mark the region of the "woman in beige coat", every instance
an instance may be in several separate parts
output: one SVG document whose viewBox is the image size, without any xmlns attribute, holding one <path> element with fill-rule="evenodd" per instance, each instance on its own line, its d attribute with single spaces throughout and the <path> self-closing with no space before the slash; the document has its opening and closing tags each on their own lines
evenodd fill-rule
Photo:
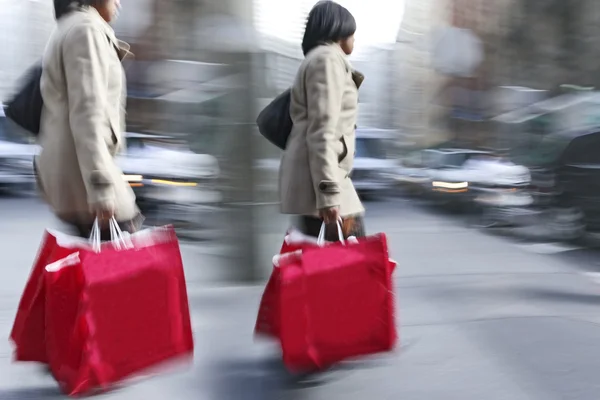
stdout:
<svg viewBox="0 0 600 400">
<path fill-rule="evenodd" d="M 41 154 L 36 158 L 35 165 L 40 188 L 47 202 L 61 220 L 75 227 L 80 235 L 88 236 L 97 217 L 106 228 L 107 221 L 114 216 L 124 229 L 132 231 L 139 227 L 141 218 L 133 193 L 116 163 L 115 156 L 124 142 L 122 136 L 125 124 L 125 77 L 121 61 L 128 53 L 129 47 L 116 39 L 114 32 L 109 23 L 118 10 L 120 0 L 69 0 L 61 5 L 64 0 L 55 0 L 57 27 L 50 39 L 43 60 L 43 72 L 41 80 L 41 91 L 44 102 L 42 113 L 40 133 Z"/>
<path fill-rule="evenodd" d="M 337 240 L 336 221 L 343 221 L 345 235 L 364 236 L 363 217 L 364 209 L 351 180 L 355 149 L 355 135 L 358 101 L 358 88 L 362 82 L 362 75 L 353 70 L 347 58 L 353 51 L 356 26 L 355 19 L 347 9 L 332 1 L 324 1 L 317 4 L 309 14 L 302 46 L 305 57 L 292 88 L 290 113 L 293 123 L 293 128 L 287 143 L 280 171 L 280 197 L 282 213 L 299 215 L 302 230 L 308 235 L 317 236 L 323 222 L 327 223 L 327 240 Z"/>
</svg>

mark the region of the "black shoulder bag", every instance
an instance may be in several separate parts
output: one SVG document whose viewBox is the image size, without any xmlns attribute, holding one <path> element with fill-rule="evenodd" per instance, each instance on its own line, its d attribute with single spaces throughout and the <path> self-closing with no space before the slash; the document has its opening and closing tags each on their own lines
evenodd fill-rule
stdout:
<svg viewBox="0 0 600 400">
<path fill-rule="evenodd" d="M 5 104 L 5 115 L 17 124 L 26 130 L 37 136 L 40 130 L 40 124 L 43 102 L 40 86 L 40 82 L 42 74 L 42 67 L 41 62 L 32 67 L 25 75 L 22 80 L 22 85 L 19 91 Z"/>
<path fill-rule="evenodd" d="M 291 94 L 291 89 L 288 89 L 277 97 L 268 105 L 262 110 L 258 117 L 256 122 L 260 132 L 266 139 L 284 151 L 291 132 L 293 124 L 290 114 Z"/>
</svg>

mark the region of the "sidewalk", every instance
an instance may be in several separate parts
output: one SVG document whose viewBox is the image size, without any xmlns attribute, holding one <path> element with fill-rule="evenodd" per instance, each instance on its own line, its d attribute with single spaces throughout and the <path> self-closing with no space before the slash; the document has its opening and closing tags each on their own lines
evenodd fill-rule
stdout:
<svg viewBox="0 0 600 400">
<path fill-rule="evenodd" d="M 168 374 L 154 377 L 139 384 L 131 383 L 122 389 L 102 396 L 111 400 L 129 400 L 133 399 L 156 400 L 186 400 L 271 399 L 276 400 L 277 386 L 265 380 L 247 378 L 246 387 L 235 382 L 235 374 L 242 370 L 246 373 L 257 374 L 264 373 L 264 369 L 261 365 L 265 359 L 265 354 L 270 353 L 269 346 L 263 343 L 254 343 L 251 329 L 256 310 L 256 300 L 261 292 L 256 289 L 227 289 L 218 291 L 210 290 L 205 293 L 194 291 L 189 294 L 196 346 L 194 362 L 191 368 L 178 368 Z M 0 304 L 2 308 L 0 344 L 0 400 L 23 400 L 60 399 L 65 398 L 59 392 L 52 378 L 43 374 L 40 368 L 33 365 L 11 363 L 11 348 L 8 341 L 8 334 L 16 306 L 13 299 L 0 298 Z M 248 390 L 250 389 L 251 396 L 241 395 Z M 273 356 L 277 358 L 277 353 L 272 351 Z M 249 382 L 254 387 L 248 388 Z"/>
<path fill-rule="evenodd" d="M 203 271 L 216 254 L 189 253 L 186 269 L 190 283 L 190 300 L 196 345 L 194 364 L 189 370 L 157 377 L 102 396 L 109 400 L 339 400 L 394 400 L 398 399 L 417 400 L 544 400 L 568 398 L 584 400 L 597 398 L 597 370 L 600 365 L 598 287 L 559 260 L 523 251 L 502 239 L 469 229 L 452 219 L 429 214 L 407 204 L 396 202 L 369 208 L 367 226 L 370 232 L 384 231 L 388 234 L 391 256 L 399 262 L 396 275 L 397 309 L 400 343 L 396 352 L 342 364 L 340 368 L 320 375 L 318 381 L 300 382 L 291 378 L 281 367 L 280 355 L 275 345 L 254 339 L 252 332 L 262 287 L 212 288 L 201 284 Z M 40 229 L 37 222 L 27 229 L 23 223 L 12 224 L 14 234 L 0 241 L 0 256 L 5 260 L 12 257 L 13 265 L 4 261 L 0 289 L 0 400 L 62 399 L 52 379 L 39 373 L 35 366 L 11 364 L 8 336 L 18 299 L 33 256 L 25 251 L 10 256 L 16 247 L 30 251 L 38 245 L 30 243 L 33 230 Z"/>
<path fill-rule="evenodd" d="M 170 399 L 175 400 L 247 400 L 279 400 L 290 398 L 291 394 L 287 392 L 292 381 L 282 368 L 278 349 L 272 343 L 254 341 L 253 330 L 258 304 L 262 291 L 262 285 L 247 287 L 217 287 L 211 284 L 219 274 L 219 269 L 230 250 L 221 243 L 208 243 L 182 244 L 182 250 L 186 272 L 196 345 L 194 364 L 187 372 L 176 371 L 172 374 L 155 378 L 138 385 L 129 385 L 122 390 L 102 396 L 112 400 L 127 400 L 135 398 L 150 400 Z M 13 210 L 0 210 L 0 217 L 4 217 L 0 238 L 0 254 L 2 258 L 2 278 L 0 282 L 0 400 L 17 400 L 62 398 L 53 379 L 45 375 L 34 365 L 12 363 L 12 347 L 9 341 L 9 333 L 23 288 L 45 228 L 53 225 L 53 219 L 44 207 L 37 207 L 31 202 L 32 207 L 20 206 Z M 268 252 L 268 247 L 280 247 L 281 233 L 270 233 L 267 226 L 260 226 L 259 233 L 264 236 L 262 252 Z"/>
</svg>

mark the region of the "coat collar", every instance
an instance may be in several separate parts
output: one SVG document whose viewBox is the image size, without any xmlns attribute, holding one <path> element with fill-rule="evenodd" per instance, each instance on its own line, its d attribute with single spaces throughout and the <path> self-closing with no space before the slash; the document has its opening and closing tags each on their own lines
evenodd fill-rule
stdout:
<svg viewBox="0 0 600 400">
<path fill-rule="evenodd" d="M 360 72 L 356 70 L 352 70 L 352 78 L 358 90 L 362 84 L 365 78 L 365 76 Z"/>
<path fill-rule="evenodd" d="M 335 43 L 325 43 L 322 45 L 330 47 L 334 49 L 341 55 L 345 63 L 347 68 L 352 74 L 352 78 L 358 90 L 363 82 L 365 78 L 364 74 L 354 69 L 347 56 L 339 45 Z"/>
<path fill-rule="evenodd" d="M 89 14 L 98 24 L 98 25 L 106 35 L 109 41 L 113 46 L 116 50 L 120 60 L 122 61 L 126 58 L 133 57 L 133 53 L 130 52 L 130 45 L 127 43 L 118 39 L 115 34 L 114 29 L 105 21 L 94 7 L 89 6 L 85 6 L 78 9 L 79 12 L 84 12 Z"/>
</svg>

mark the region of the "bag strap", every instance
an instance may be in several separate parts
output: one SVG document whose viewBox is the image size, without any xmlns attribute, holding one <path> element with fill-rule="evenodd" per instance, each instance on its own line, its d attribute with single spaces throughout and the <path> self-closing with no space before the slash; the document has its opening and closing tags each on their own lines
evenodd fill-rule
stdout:
<svg viewBox="0 0 600 400">
<path fill-rule="evenodd" d="M 317 240 L 317 244 L 321 246 L 323 246 L 325 243 L 326 230 L 327 224 L 323 221 Z M 339 241 L 343 244 L 345 244 L 345 240 L 342 225 L 342 220 L 337 220 L 336 225 L 338 233 L 338 237 Z"/>
</svg>

